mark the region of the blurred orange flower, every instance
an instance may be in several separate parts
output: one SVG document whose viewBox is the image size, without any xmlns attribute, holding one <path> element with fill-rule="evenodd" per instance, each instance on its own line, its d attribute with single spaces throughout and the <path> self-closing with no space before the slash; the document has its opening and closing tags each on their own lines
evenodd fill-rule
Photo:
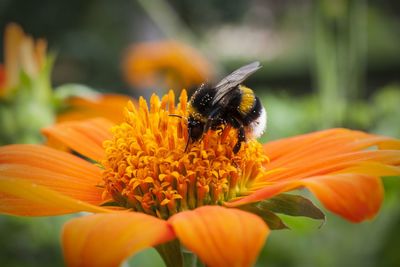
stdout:
<svg viewBox="0 0 400 267">
<path fill-rule="evenodd" d="M 45 66 L 47 43 L 44 39 L 37 39 L 36 41 L 30 36 L 26 35 L 21 27 L 15 23 L 11 23 L 6 26 L 4 37 L 4 79 L 1 87 L 0 88 L 0 97 L 5 96 L 19 84 L 20 78 L 20 73 L 23 72 L 32 78 L 38 76 L 41 69 Z"/>
<path fill-rule="evenodd" d="M 295 211 L 317 209 L 308 202 L 295 196 L 281 193 L 305 186 L 318 198 L 327 209 L 353 222 L 359 222 L 371 218 L 377 214 L 383 199 L 383 188 L 380 176 L 400 175 L 400 140 L 346 129 L 332 129 L 280 140 L 263 145 L 254 140 L 245 143 L 237 154 L 232 152 L 236 141 L 236 132 L 228 127 L 221 132 L 211 131 L 199 142 L 195 143 L 185 153 L 185 145 L 188 138 L 187 123 L 168 114 L 186 115 L 187 99 L 186 90 L 181 93 L 179 105 L 175 105 L 175 97 L 172 91 L 161 99 L 153 95 L 149 104 L 141 97 L 137 108 L 130 102 L 125 109 L 124 122 L 116 125 L 106 119 L 61 123 L 45 129 L 43 134 L 63 144 L 89 160 L 44 146 L 24 145 L 13 145 L 0 148 L 0 213 L 29 216 L 45 216 L 84 211 L 92 212 L 96 214 L 71 220 L 65 226 L 63 232 L 63 248 L 66 261 L 69 266 L 119 266 L 124 259 L 144 248 L 158 245 L 173 246 L 168 241 L 177 240 L 196 255 L 208 266 L 252 266 L 271 229 L 279 218 L 274 214 L 288 212 L 274 205 L 274 196 L 286 201 L 285 205 L 308 205 L 306 209 L 292 209 L 286 214 L 295 215 Z M 179 261 L 175 263 L 167 262 L 168 266 L 181 266 L 180 253 L 169 257 Z M 315 211 L 316 218 L 322 217 Z"/>
<path fill-rule="evenodd" d="M 4 67 L 1 63 L 0 66 L 0 91 L 4 89 L 5 87 L 5 74 L 6 76 Z M 1 95 L 2 95 L 1 91 L 0 94 Z"/>
<path fill-rule="evenodd" d="M 161 88 L 177 90 L 177 88 L 190 88 L 199 85 L 206 80 L 211 77 L 213 72 L 211 64 L 195 49 L 177 41 L 157 41 L 155 42 L 147 42 L 134 45 L 128 49 L 123 58 L 123 71 L 126 81 L 136 88 L 150 88 L 157 89 Z"/>
<path fill-rule="evenodd" d="M 0 123 L 2 127 L 0 134 L 0 144 L 19 143 L 34 143 L 43 142 L 40 133 L 40 128 L 52 124 L 58 115 L 57 121 L 74 120 L 101 116 L 107 118 L 116 123 L 122 122 L 122 112 L 123 108 L 130 99 L 127 95 L 100 94 L 83 86 L 76 86 L 64 85 L 64 90 L 52 90 L 51 83 L 51 74 L 53 57 L 47 54 L 47 42 L 42 39 L 35 40 L 26 34 L 20 26 L 14 23 L 10 23 L 6 26 L 4 37 L 4 65 L 0 65 Z M 90 94 L 83 96 L 89 90 Z"/>
</svg>

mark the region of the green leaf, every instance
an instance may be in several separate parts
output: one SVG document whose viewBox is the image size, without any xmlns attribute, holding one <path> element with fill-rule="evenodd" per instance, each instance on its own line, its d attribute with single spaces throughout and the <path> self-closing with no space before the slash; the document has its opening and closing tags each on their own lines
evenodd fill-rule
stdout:
<svg viewBox="0 0 400 267">
<path fill-rule="evenodd" d="M 182 267 L 183 265 L 183 257 L 180 243 L 178 239 L 156 246 L 155 248 L 161 256 L 165 263 L 167 267 Z"/>
<path fill-rule="evenodd" d="M 272 230 L 288 229 L 288 226 L 274 213 L 269 210 L 264 208 L 260 205 L 259 206 L 260 201 L 255 203 L 251 203 L 238 207 L 238 208 L 243 210 L 254 214 L 260 217 L 269 227 Z"/>
<path fill-rule="evenodd" d="M 270 199 L 265 200 L 257 202 L 258 206 L 262 209 L 271 211 L 276 213 L 280 213 L 292 216 L 302 216 L 311 218 L 316 219 L 325 220 L 325 214 L 308 199 L 304 197 L 299 195 L 285 194 L 281 194 L 277 196 Z"/>
</svg>

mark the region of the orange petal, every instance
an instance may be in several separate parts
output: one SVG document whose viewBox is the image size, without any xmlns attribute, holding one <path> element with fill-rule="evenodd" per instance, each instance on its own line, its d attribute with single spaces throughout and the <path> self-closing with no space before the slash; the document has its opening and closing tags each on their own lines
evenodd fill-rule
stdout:
<svg viewBox="0 0 400 267">
<path fill-rule="evenodd" d="M 382 201 L 383 191 L 379 176 L 400 175 L 400 151 L 396 150 L 400 148 L 400 141 L 388 137 L 372 135 L 362 132 L 343 129 L 332 129 L 275 141 L 264 145 L 266 154 L 270 157 L 270 162 L 264 166 L 270 171 L 259 177 L 249 187 L 250 194 L 236 201 L 225 205 L 230 206 L 235 206 L 245 203 L 257 201 L 271 197 L 280 193 L 304 186 L 310 189 L 328 209 L 352 221 L 359 221 L 373 217 L 377 212 Z M 365 150 L 375 146 L 375 150 Z"/>
<path fill-rule="evenodd" d="M 28 181 L 5 177 L 4 178 L 0 172 L 0 213 L 23 216 L 45 216 L 71 213 L 83 211 L 92 212 L 109 212 L 109 210 L 105 209 L 59 193 L 47 188 Z"/>
<path fill-rule="evenodd" d="M 91 118 L 102 117 L 107 119 L 115 123 L 121 123 L 123 120 L 123 110 L 127 103 L 132 100 L 129 96 L 114 94 L 100 94 L 92 98 L 78 97 L 73 97 L 67 100 L 67 105 L 69 109 L 65 112 L 61 114 L 57 117 L 57 121 L 60 122 L 80 120 L 85 120 Z"/>
<path fill-rule="evenodd" d="M 347 153 L 346 152 L 335 155 L 327 155 L 314 160 L 307 159 L 303 160 L 298 160 L 298 162 L 288 163 L 284 166 L 280 167 L 276 167 L 276 169 L 281 168 L 280 172 L 274 172 L 272 171 L 267 173 L 263 176 L 258 178 L 258 182 L 272 181 L 295 180 L 306 178 L 311 176 L 322 175 L 341 172 L 346 172 L 346 170 L 352 169 L 356 166 L 362 164 L 363 168 L 358 168 L 362 173 L 366 173 L 365 169 L 369 169 L 368 165 L 376 166 L 376 164 L 387 167 L 400 165 L 400 151 L 390 150 L 367 150 Z M 373 170 L 376 176 L 382 176 L 387 175 L 384 167 Z M 272 170 L 275 169 L 272 162 L 265 167 Z M 257 188 L 257 182 L 252 186 Z M 379 170 L 383 170 L 380 174 Z"/>
<path fill-rule="evenodd" d="M 97 206 L 102 202 L 101 194 L 102 190 L 96 187 L 101 180 L 101 169 L 75 156 L 46 147 L 37 145 L 11 145 L 0 148 L 0 179 L 3 184 L 0 188 L 2 195 L 0 198 L 1 207 L 0 211 L 14 214 L 25 215 L 32 215 L 57 214 L 85 210 L 97 210 Z M 40 196 L 47 193 L 51 195 L 59 194 L 59 200 L 66 200 L 64 207 L 60 202 L 50 201 L 46 195 Z M 81 207 L 71 208 L 71 201 L 82 204 Z M 55 205 L 59 210 L 55 209 Z"/>
<path fill-rule="evenodd" d="M 284 156 L 297 150 L 298 151 L 310 146 L 310 144 L 317 144 L 325 146 L 333 142 L 342 143 L 346 143 L 354 141 L 358 139 L 373 136 L 364 132 L 351 130 L 342 128 L 335 128 L 333 129 L 329 129 L 295 136 L 281 139 L 269 142 L 264 145 L 265 151 L 267 151 L 271 159 L 278 158 L 284 155 Z"/>
<path fill-rule="evenodd" d="M 187 248 L 195 253 L 208 266 L 251 266 L 255 261 L 262 247 L 269 232 L 268 228 L 261 218 L 253 214 L 243 211 L 235 209 L 229 209 L 218 206 L 206 206 L 194 210 L 179 213 L 170 218 L 169 222 L 171 223 L 179 239 Z"/>
<path fill-rule="evenodd" d="M 34 48 L 34 41 L 32 37 L 30 36 L 25 36 L 21 42 L 20 47 L 20 61 L 22 68 L 23 71 L 31 77 L 35 77 L 37 76 L 39 71 L 39 67 L 36 61 Z"/>
<path fill-rule="evenodd" d="M 96 185 L 101 179 L 101 172 L 100 168 L 80 158 L 70 154 L 40 145 L 31 145 L 27 144 L 25 145 L 11 145 L 0 147 L 0 164 L 20 164 L 35 167 L 54 172 L 71 176 L 73 179 L 85 182 L 86 181 Z"/>
<path fill-rule="evenodd" d="M 383 201 L 384 191 L 381 179 L 376 177 L 364 175 L 340 174 L 342 175 L 324 176 L 307 179 L 302 182 L 310 191 L 314 193 L 319 200 L 324 204 L 326 208 L 333 212 L 338 214 L 347 219 L 354 222 L 359 222 L 364 220 L 373 218 L 378 212 L 382 202 Z"/>
<path fill-rule="evenodd" d="M 98 118 L 82 121 L 74 121 L 55 124 L 42 130 L 43 134 L 47 136 L 52 142 L 53 146 L 54 146 L 56 140 L 73 150 L 83 155 L 96 161 L 99 161 L 105 157 L 105 152 L 102 144 L 104 140 L 111 139 L 110 129 L 113 125 L 113 123 L 105 119 Z"/>
<path fill-rule="evenodd" d="M 37 39 L 35 43 L 35 45 L 34 50 L 35 48 L 34 54 L 36 63 L 39 69 L 40 69 L 44 68 L 46 59 L 47 45 L 47 41 L 44 39 Z"/>
<path fill-rule="evenodd" d="M 281 193 L 293 190 L 304 186 L 314 193 L 318 199 L 322 202 L 327 209 L 351 221 L 356 222 L 371 218 L 376 215 L 383 200 L 383 186 L 380 178 L 362 174 L 346 173 L 311 177 L 299 180 L 278 182 L 274 184 L 268 185 L 261 189 L 239 200 L 230 203 L 226 203 L 226 206 L 233 207 L 241 205 L 246 203 L 258 201 L 272 197 Z"/>
<path fill-rule="evenodd" d="M 76 267 L 81 266 L 118 266 L 128 257 L 145 248 L 153 246 L 172 240 L 175 236 L 171 227 L 167 222 L 145 214 L 130 212 L 116 212 L 107 214 L 98 214 L 74 219 L 68 222 L 64 227 L 62 235 L 64 256 L 68 266 Z"/>
<path fill-rule="evenodd" d="M 330 130 L 321 131 L 275 141 L 265 144 L 264 147 L 266 153 L 270 159 L 270 167 L 275 168 L 283 166 L 286 167 L 298 164 L 304 164 L 304 162 L 316 160 L 330 156 L 339 155 L 352 152 L 359 151 L 366 148 L 374 146 L 385 147 L 385 149 L 400 149 L 400 141 L 388 137 L 371 135 L 363 132 L 344 129 L 328 129 Z"/>
<path fill-rule="evenodd" d="M 24 37 L 24 33 L 21 27 L 15 23 L 11 23 L 6 26 L 4 41 L 4 48 L 5 52 L 4 57 L 4 61 L 6 77 L 6 86 L 13 87 L 17 85 L 19 78 L 20 72 L 19 74 L 20 67 L 21 69 L 20 62 L 20 46 L 22 41 Z"/>
<path fill-rule="evenodd" d="M 337 172 L 340 173 L 355 173 L 368 175 L 377 176 L 400 176 L 400 167 L 393 166 L 387 165 L 381 163 L 365 162 L 364 162 L 359 164 Z"/>
</svg>

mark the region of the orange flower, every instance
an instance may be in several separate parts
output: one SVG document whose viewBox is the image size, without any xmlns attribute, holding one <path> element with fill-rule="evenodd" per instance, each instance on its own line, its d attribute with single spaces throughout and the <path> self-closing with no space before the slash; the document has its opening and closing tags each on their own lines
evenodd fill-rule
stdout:
<svg viewBox="0 0 400 267">
<path fill-rule="evenodd" d="M 177 240 L 196 255 L 208 266 L 250 266 L 255 260 L 271 228 L 275 228 L 276 219 L 274 213 L 285 212 L 284 208 L 274 205 L 274 196 L 287 201 L 297 196 L 280 194 L 301 187 L 306 187 L 331 211 L 351 221 L 357 222 L 376 216 L 384 195 L 380 176 L 400 174 L 400 141 L 393 139 L 345 129 L 332 129 L 272 142 L 263 146 L 255 140 L 248 141 L 237 154 L 232 153 L 237 133 L 227 127 L 220 132 L 209 132 L 202 141 L 191 145 L 188 151 L 184 152 L 188 135 L 185 121 L 168 114 L 186 115 L 187 94 L 184 90 L 180 97 L 180 102 L 176 107 L 172 91 L 161 99 L 153 94 L 149 108 L 145 100 L 140 99 L 138 108 L 129 103 L 125 111 L 125 122 L 109 128 L 114 124 L 104 119 L 94 119 L 87 121 L 61 123 L 44 130 L 44 134 L 62 143 L 89 160 L 44 146 L 24 145 L 13 145 L 0 148 L 0 212 L 14 215 L 43 216 L 85 211 L 96 214 L 71 220 L 65 226 L 63 232 L 63 250 L 68 266 L 118 266 L 125 258 L 146 247 L 156 246 L 169 266 L 179 265 L 180 252 L 171 256 Z M 294 210 L 285 211 L 289 214 L 296 215 Z M 316 218 L 322 218 L 316 211 Z"/>
<path fill-rule="evenodd" d="M 211 77 L 212 70 L 211 66 L 204 57 L 191 47 L 175 41 L 158 41 L 154 42 L 139 43 L 133 46 L 126 52 L 123 62 L 123 70 L 125 78 L 128 83 L 138 88 L 164 88 L 168 89 L 177 88 L 188 88 L 199 85 L 205 80 Z"/>
</svg>

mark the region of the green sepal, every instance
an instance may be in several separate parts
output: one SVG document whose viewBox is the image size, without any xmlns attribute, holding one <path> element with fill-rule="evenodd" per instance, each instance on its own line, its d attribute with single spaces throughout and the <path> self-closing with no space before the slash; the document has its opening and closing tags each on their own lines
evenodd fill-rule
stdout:
<svg viewBox="0 0 400 267">
<path fill-rule="evenodd" d="M 118 202 L 114 201 L 109 201 L 105 202 L 99 205 L 102 206 L 120 206 L 120 204 Z"/>
<path fill-rule="evenodd" d="M 181 245 L 178 239 L 173 239 L 175 240 L 156 246 L 155 248 L 158 252 L 164 261 L 166 267 L 183 267 L 183 257 L 181 249 Z"/>
<path fill-rule="evenodd" d="M 269 210 L 264 207 L 261 203 L 262 202 L 254 202 L 256 203 L 251 203 L 243 205 L 238 207 L 240 209 L 254 214 L 258 216 L 262 219 L 263 219 L 270 229 L 273 230 L 287 229 L 289 228 L 276 214 Z"/>
<path fill-rule="evenodd" d="M 92 98 L 98 96 L 100 93 L 94 89 L 88 86 L 81 84 L 71 83 L 67 83 L 69 84 L 64 84 L 57 87 L 54 91 L 54 98 L 61 102 L 71 97 L 85 97 Z"/>
<path fill-rule="evenodd" d="M 287 194 L 281 194 L 269 199 L 258 202 L 258 204 L 261 209 L 265 209 L 271 211 L 275 213 L 279 213 L 288 215 L 293 216 L 302 216 L 325 221 L 325 214 L 308 199 L 304 197 L 299 195 Z"/>
<path fill-rule="evenodd" d="M 252 213 L 257 215 L 264 220 L 267 224 L 272 230 L 287 229 L 289 228 L 275 213 L 283 214 L 291 216 L 301 216 L 325 221 L 325 214 L 308 199 L 304 197 L 299 195 L 287 194 L 281 194 L 277 196 L 266 200 L 253 203 L 246 204 L 238 207 L 238 208 Z"/>
<path fill-rule="evenodd" d="M 53 96 L 53 104 L 56 108 L 57 113 L 61 113 L 66 111 L 70 108 L 66 103 L 67 99 L 71 98 L 72 97 L 79 97 L 91 99 L 94 99 L 100 95 L 100 93 L 94 89 L 87 86 L 86 85 L 69 83 L 70 84 L 64 84 L 55 88 Z"/>
</svg>

